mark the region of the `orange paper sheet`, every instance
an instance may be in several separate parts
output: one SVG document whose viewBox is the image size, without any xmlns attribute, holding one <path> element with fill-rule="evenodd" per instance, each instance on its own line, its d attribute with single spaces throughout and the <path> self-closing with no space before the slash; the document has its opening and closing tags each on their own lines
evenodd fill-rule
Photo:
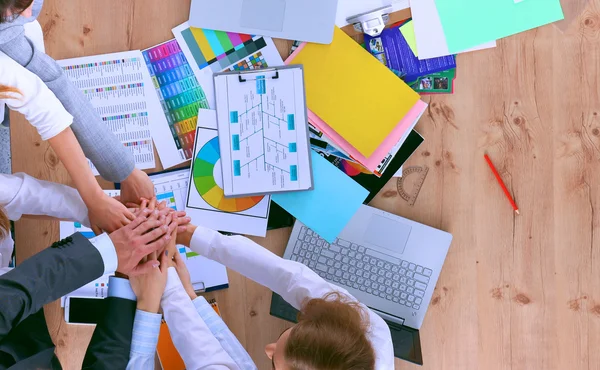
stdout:
<svg viewBox="0 0 600 370">
<path fill-rule="evenodd" d="M 365 157 L 371 157 L 419 100 L 419 95 L 345 33 L 336 27 L 332 44 L 328 45 L 312 44 L 302 44 L 285 64 L 303 64 L 305 73 L 305 82 L 308 108 L 325 123 L 340 135 L 361 154 Z"/>
</svg>

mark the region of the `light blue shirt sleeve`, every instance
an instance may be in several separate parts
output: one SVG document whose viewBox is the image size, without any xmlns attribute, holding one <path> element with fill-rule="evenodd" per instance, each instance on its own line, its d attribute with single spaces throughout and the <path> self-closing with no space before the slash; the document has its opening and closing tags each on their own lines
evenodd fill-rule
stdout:
<svg viewBox="0 0 600 370">
<path fill-rule="evenodd" d="M 125 299 L 133 301 L 137 301 L 137 298 L 131 287 L 130 281 L 126 279 L 113 276 L 109 277 L 108 293 L 108 297 L 113 297 Z"/>
<path fill-rule="evenodd" d="M 130 354 L 130 359 L 126 370 L 154 370 L 155 366 L 155 356 L 160 330 L 162 319 L 162 315 L 145 312 L 140 310 L 136 310 Z"/>
<path fill-rule="evenodd" d="M 219 342 L 225 351 L 234 361 L 238 365 L 240 369 L 247 370 L 253 370 L 258 369 L 248 353 L 244 348 L 237 338 L 230 330 L 219 315 L 214 310 L 204 297 L 198 297 L 193 302 L 199 315 L 208 327 L 213 335 Z"/>
</svg>

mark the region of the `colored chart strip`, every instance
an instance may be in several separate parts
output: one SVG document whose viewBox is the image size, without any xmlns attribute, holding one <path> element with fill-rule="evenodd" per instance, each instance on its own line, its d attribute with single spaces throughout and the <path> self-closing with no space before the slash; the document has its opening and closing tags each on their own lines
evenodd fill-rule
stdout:
<svg viewBox="0 0 600 370">
<path fill-rule="evenodd" d="M 168 193 L 157 194 L 156 197 L 159 203 L 165 201 L 167 202 L 167 207 L 177 210 L 175 196 L 173 192 L 166 192 Z"/>
<path fill-rule="evenodd" d="M 253 37 L 249 35 L 195 28 L 190 28 L 182 31 L 182 35 L 195 61 L 200 69 L 210 67 L 214 73 L 220 72 L 227 68 L 233 64 L 245 59 L 256 53 L 267 45 L 263 37 L 257 36 Z M 245 61 L 250 65 L 253 65 L 250 60 Z"/>
<path fill-rule="evenodd" d="M 263 197 L 259 196 L 242 198 L 225 198 L 223 189 L 220 188 L 214 178 L 215 167 L 220 158 L 220 153 L 218 137 L 215 137 L 203 146 L 199 151 L 193 165 L 193 177 L 195 186 L 198 193 L 204 200 L 208 204 L 212 207 L 219 210 L 232 213 L 245 211 L 253 207 L 262 201 Z"/>
<path fill-rule="evenodd" d="M 186 159 L 191 159 L 193 155 L 194 136 L 197 120 L 197 113 L 199 109 L 208 109 L 209 105 L 205 94 L 176 40 L 168 42 L 143 51 L 145 60 L 154 82 L 157 91 L 177 148 L 183 151 Z"/>
</svg>

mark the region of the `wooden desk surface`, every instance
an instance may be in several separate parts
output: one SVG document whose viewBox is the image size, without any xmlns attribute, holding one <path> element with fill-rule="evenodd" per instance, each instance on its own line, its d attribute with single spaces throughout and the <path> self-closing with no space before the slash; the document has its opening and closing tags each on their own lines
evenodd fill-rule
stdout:
<svg viewBox="0 0 600 370">
<path fill-rule="evenodd" d="M 567 20 L 500 41 L 496 49 L 458 56 L 456 94 L 422 97 L 430 106 L 417 128 L 427 140 L 409 162 L 411 166 L 428 166 L 430 171 L 415 206 L 410 208 L 398 195 L 393 179 L 371 205 L 453 233 L 454 238 L 421 334 L 426 369 L 444 370 L 549 369 L 600 369 L 600 154 L 600 0 L 563 0 Z M 190 0 L 71 1 L 47 0 L 41 17 L 48 53 L 57 59 L 145 48 L 172 38 L 170 28 L 186 21 Z M 288 324 L 269 316 L 270 292 L 266 289 L 230 271 L 231 289 L 215 293 L 226 321 L 262 370 L 271 368 L 263 351 L 264 345 L 274 340 Z M 56 156 L 27 123 L 15 116 L 12 126 L 13 169 L 47 180 L 69 183 L 69 178 Z M 92 329 L 66 325 L 57 301 L 46 308 L 47 319 L 65 369 L 79 369 Z M 17 223 L 18 258 L 22 261 L 58 239 L 58 223 L 24 220 Z M 485 152 L 490 154 L 519 204 L 522 216 L 515 216 L 482 157 Z M 290 230 L 277 230 L 255 241 L 282 255 Z M 397 369 L 420 368 L 397 360 Z M 288 53 L 288 42 L 277 41 L 282 54 Z"/>
</svg>

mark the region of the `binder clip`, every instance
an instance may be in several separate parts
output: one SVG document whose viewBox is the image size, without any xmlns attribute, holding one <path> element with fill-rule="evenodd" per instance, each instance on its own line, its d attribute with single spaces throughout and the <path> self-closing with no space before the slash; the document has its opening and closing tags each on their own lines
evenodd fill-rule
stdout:
<svg viewBox="0 0 600 370">
<path fill-rule="evenodd" d="M 393 10 L 392 6 L 386 6 L 370 12 L 354 16 L 347 19 L 348 23 L 353 24 L 355 30 L 367 34 L 372 37 L 379 36 L 383 31 L 385 27 L 389 22 L 390 18 L 389 15 Z"/>
</svg>

